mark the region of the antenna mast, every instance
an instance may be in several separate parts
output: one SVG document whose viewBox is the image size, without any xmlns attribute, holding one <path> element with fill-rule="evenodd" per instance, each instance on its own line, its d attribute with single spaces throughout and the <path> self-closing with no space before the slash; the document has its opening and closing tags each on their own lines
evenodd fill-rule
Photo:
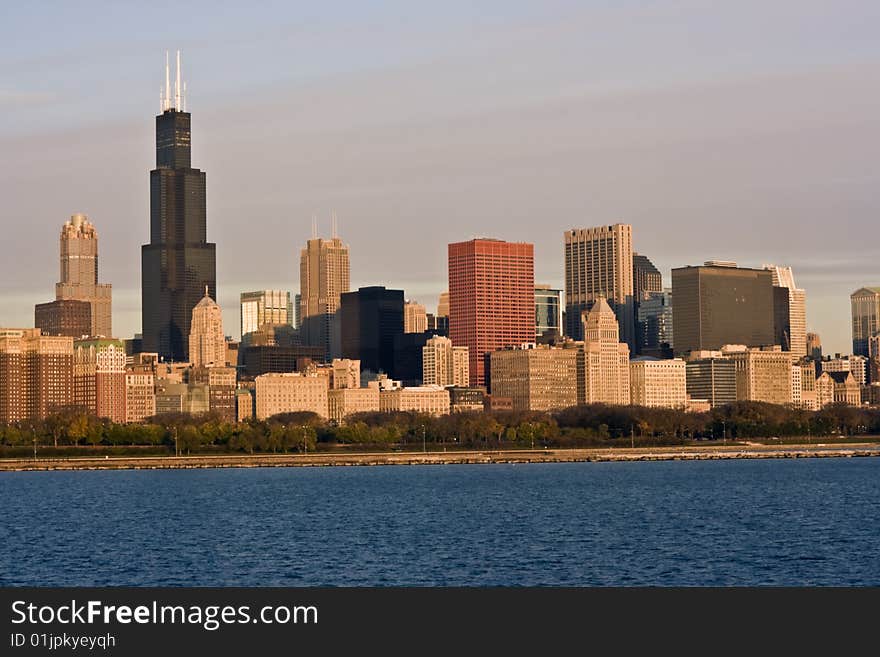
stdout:
<svg viewBox="0 0 880 657">
<path fill-rule="evenodd" d="M 177 50 L 176 57 L 176 72 L 175 95 L 175 109 L 181 109 L 181 80 L 180 57 L 180 50 Z"/>
<path fill-rule="evenodd" d="M 312 217 L 312 239 L 317 239 L 317 218 L 315 214 L 313 214 Z"/>
<path fill-rule="evenodd" d="M 170 79 L 169 58 L 169 54 L 166 49 L 165 84 L 165 95 L 163 107 L 163 111 L 170 109 Z"/>
</svg>

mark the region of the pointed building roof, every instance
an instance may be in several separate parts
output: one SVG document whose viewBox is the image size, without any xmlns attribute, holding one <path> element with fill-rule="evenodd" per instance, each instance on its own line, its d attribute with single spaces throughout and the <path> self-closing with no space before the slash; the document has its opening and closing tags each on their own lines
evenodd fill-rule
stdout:
<svg viewBox="0 0 880 657">
<path fill-rule="evenodd" d="M 202 308 L 208 306 L 215 306 L 219 305 L 209 296 L 208 287 L 206 284 L 205 289 L 205 295 L 194 308 Z"/>
<path fill-rule="evenodd" d="M 588 312 L 588 316 L 607 314 L 610 314 L 616 317 L 614 311 L 607 302 L 605 296 L 599 296 L 593 304 L 592 308 Z"/>
</svg>

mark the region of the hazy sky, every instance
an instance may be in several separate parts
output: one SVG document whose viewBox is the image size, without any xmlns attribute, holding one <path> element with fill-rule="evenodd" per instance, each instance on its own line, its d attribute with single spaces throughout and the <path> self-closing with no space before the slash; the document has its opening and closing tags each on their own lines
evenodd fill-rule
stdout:
<svg viewBox="0 0 880 657">
<path fill-rule="evenodd" d="M 298 256 L 315 213 L 327 234 L 331 209 L 339 216 L 340 235 L 351 247 L 352 285 L 386 284 L 433 308 L 446 283 L 446 243 L 481 235 L 536 244 L 536 280 L 563 286 L 562 231 L 622 221 L 634 225 L 635 248 L 653 260 L 670 286 L 670 268 L 722 258 L 752 267 L 768 262 L 793 266 L 797 283 L 807 291 L 808 328 L 819 332 L 827 351 L 851 351 L 848 295 L 863 284 L 879 284 L 880 4 L 874 0 L 736 0 L 528 2 L 177 2 L 35 2 L 4 5 L 0 39 L 0 184 L 3 230 L 0 263 L 0 327 L 33 325 L 33 304 L 54 299 L 60 225 L 74 212 L 86 212 L 99 231 L 101 279 L 114 285 L 114 330 L 121 339 L 140 331 L 140 247 L 149 237 L 149 171 L 154 165 L 154 119 L 164 78 L 164 51 L 180 48 L 193 118 L 193 165 L 207 171 L 209 240 L 217 243 L 218 290 L 227 334 L 239 334 L 238 293 L 250 289 L 277 288 L 299 291 Z"/>
</svg>

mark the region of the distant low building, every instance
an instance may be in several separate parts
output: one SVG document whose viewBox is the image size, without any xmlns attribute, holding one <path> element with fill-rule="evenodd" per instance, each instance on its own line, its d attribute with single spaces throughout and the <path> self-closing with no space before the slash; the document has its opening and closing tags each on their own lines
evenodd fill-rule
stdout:
<svg viewBox="0 0 880 657">
<path fill-rule="evenodd" d="M 411 411 L 435 416 L 446 415 L 450 410 L 450 396 L 447 389 L 437 386 L 419 386 L 381 391 L 379 395 L 379 411 L 386 412 Z"/>
<path fill-rule="evenodd" d="M 376 412 L 380 410 L 380 393 L 377 385 L 376 387 L 331 389 L 328 394 L 329 418 L 337 422 L 342 422 L 349 416 L 356 413 L 371 412 Z"/>
<path fill-rule="evenodd" d="M 328 377 L 295 373 L 269 373 L 255 378 L 256 419 L 264 420 L 276 414 L 303 411 L 312 412 L 324 418 L 329 418 L 328 397 Z"/>
<path fill-rule="evenodd" d="M 662 407 L 684 409 L 687 403 L 686 363 L 680 359 L 659 359 L 647 356 L 634 359 L 630 363 L 630 381 L 631 401 L 633 405 L 649 407 Z"/>
<path fill-rule="evenodd" d="M 483 411 L 484 407 L 486 392 L 485 388 L 481 387 L 468 387 L 464 386 L 460 387 L 447 387 L 450 395 L 450 413 Z"/>
<path fill-rule="evenodd" d="M 542 345 L 532 345 L 528 347 L 495 351 L 490 354 L 490 363 L 492 394 L 512 399 L 513 411 L 545 411 L 578 405 L 578 349 L 553 348 Z"/>
</svg>

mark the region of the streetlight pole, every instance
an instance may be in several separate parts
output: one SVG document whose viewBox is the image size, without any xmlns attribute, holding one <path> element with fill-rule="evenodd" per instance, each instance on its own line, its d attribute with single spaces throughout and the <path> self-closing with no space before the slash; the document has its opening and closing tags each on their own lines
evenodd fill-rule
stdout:
<svg viewBox="0 0 880 657">
<path fill-rule="evenodd" d="M 306 425 L 302 425 L 303 437 L 303 444 L 304 454 L 307 454 L 307 440 L 306 429 Z"/>
<path fill-rule="evenodd" d="M 424 424 L 422 425 L 423 441 L 423 453 L 426 453 L 426 428 Z"/>
</svg>

